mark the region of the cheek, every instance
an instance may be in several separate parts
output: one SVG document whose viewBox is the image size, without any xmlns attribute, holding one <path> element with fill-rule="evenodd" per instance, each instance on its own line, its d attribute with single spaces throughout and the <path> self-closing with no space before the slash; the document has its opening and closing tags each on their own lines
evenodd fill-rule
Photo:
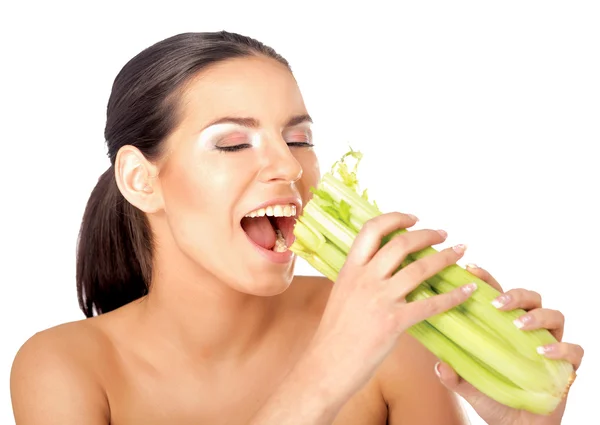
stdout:
<svg viewBox="0 0 600 425">
<path fill-rule="evenodd" d="M 183 213 L 189 210 L 194 210 L 199 211 L 203 204 L 202 200 L 210 198 L 207 188 L 203 187 L 200 173 L 182 167 L 178 170 L 173 172 L 161 179 L 166 212 L 170 216 Z"/>
<path fill-rule="evenodd" d="M 243 167 L 233 167 L 228 163 L 209 157 L 205 158 L 195 157 L 193 161 L 187 160 L 181 160 L 169 167 L 169 171 L 161 178 L 166 218 L 173 235 L 179 243 L 195 250 L 203 250 L 203 240 L 212 240 L 212 246 L 219 240 L 226 240 L 232 228 L 233 208 L 239 200 L 240 195 L 243 191 Z"/>
<path fill-rule="evenodd" d="M 224 221 L 219 221 L 228 205 L 222 201 L 223 191 L 216 190 L 226 184 L 221 176 L 209 174 L 208 170 L 196 165 L 192 166 L 179 166 L 162 179 L 162 187 L 166 218 L 171 232 L 179 244 L 189 247 L 199 248 L 198 241 L 204 239 L 212 232 L 217 233 Z"/>
</svg>

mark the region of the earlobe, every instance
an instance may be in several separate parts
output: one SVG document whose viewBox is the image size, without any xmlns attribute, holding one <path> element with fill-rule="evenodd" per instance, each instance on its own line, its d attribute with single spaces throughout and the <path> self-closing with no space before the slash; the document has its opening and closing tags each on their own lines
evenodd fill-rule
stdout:
<svg viewBox="0 0 600 425">
<path fill-rule="evenodd" d="M 115 178 L 119 189 L 125 198 L 133 205 L 139 209 L 147 213 L 152 213 L 158 211 L 162 205 L 162 200 L 160 196 L 160 192 L 157 188 L 158 182 L 156 178 L 158 170 L 156 166 L 146 159 L 142 153 L 136 148 L 132 146 L 125 146 L 119 150 L 115 162 Z"/>
</svg>

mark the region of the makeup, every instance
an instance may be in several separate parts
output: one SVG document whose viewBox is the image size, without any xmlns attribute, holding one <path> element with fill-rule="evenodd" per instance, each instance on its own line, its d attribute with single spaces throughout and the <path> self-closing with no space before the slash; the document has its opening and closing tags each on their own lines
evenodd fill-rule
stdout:
<svg viewBox="0 0 600 425">
<path fill-rule="evenodd" d="M 223 148 L 228 149 L 236 146 L 255 147 L 259 145 L 261 140 L 261 136 L 259 130 L 243 126 L 236 123 L 220 123 L 208 127 L 201 132 L 196 143 L 200 149 L 212 150 L 216 148 Z"/>
</svg>

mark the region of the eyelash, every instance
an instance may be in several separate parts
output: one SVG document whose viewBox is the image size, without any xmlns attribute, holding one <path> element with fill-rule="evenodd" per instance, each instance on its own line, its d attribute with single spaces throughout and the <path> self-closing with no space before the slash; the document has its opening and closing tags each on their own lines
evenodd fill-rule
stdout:
<svg viewBox="0 0 600 425">
<path fill-rule="evenodd" d="M 242 144 L 238 145 L 221 147 L 217 146 L 216 149 L 223 152 L 234 152 L 242 150 L 251 147 L 251 145 L 247 144 Z M 310 143 L 306 142 L 290 142 L 287 146 L 294 147 L 313 147 L 314 145 Z"/>
</svg>

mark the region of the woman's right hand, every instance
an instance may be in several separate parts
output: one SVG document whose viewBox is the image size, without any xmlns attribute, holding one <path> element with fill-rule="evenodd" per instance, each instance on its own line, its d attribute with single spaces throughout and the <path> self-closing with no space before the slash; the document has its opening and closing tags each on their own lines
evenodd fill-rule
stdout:
<svg viewBox="0 0 600 425">
<path fill-rule="evenodd" d="M 475 288 L 475 284 L 466 285 L 453 291 L 424 300 L 407 303 L 404 297 L 425 280 L 461 258 L 465 248 L 461 245 L 446 249 L 414 262 L 394 273 L 409 254 L 444 241 L 447 235 L 444 231 L 428 230 L 415 230 L 400 234 L 381 248 L 382 238 L 399 229 L 408 229 L 416 223 L 416 217 L 399 213 L 387 213 L 372 219 L 363 226 L 351 248 L 347 260 L 334 285 L 320 324 L 310 349 L 311 355 L 325 371 L 321 385 L 332 385 L 328 392 L 342 403 L 369 380 L 378 366 L 392 350 L 401 334 L 413 325 L 432 316 L 448 310 L 467 300 Z"/>
<path fill-rule="evenodd" d="M 418 221 L 414 216 L 397 213 L 387 213 L 372 219 L 364 225 L 352 246 L 347 259 L 333 287 L 320 324 L 310 345 L 303 356 L 290 372 L 282 383 L 250 421 L 250 425 L 272 425 L 291 422 L 314 425 L 331 424 L 341 408 L 373 375 L 379 365 L 393 349 L 400 335 L 414 324 L 455 307 L 468 299 L 474 288 L 468 286 L 424 300 L 406 303 L 405 296 L 425 280 L 460 259 L 464 252 L 463 246 L 446 249 L 412 263 L 394 274 L 408 254 L 442 242 L 447 238 L 445 232 L 432 230 L 418 230 L 406 232 L 395 237 L 382 248 L 381 243 L 384 237 L 399 229 L 408 229 Z"/>
</svg>

